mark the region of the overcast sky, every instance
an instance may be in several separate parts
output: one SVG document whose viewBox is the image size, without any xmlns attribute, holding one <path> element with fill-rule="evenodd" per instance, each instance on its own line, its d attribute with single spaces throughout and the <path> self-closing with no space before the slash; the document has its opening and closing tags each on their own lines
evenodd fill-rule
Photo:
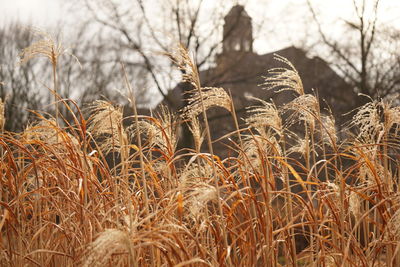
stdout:
<svg viewBox="0 0 400 267">
<path fill-rule="evenodd" d="M 14 18 L 18 18 L 25 22 L 30 21 L 43 25 L 55 22 L 61 18 L 71 16 L 68 11 L 62 9 L 62 3 L 66 3 L 70 0 L 0 0 L 0 18 L 6 20 Z M 243 3 L 247 3 L 247 9 L 252 10 L 252 13 L 261 13 L 258 11 L 265 11 L 259 7 L 263 6 L 273 8 L 274 12 L 272 13 L 282 13 L 282 8 L 287 9 L 301 8 L 305 6 L 305 0 L 244 0 L 236 2 Z M 352 0 L 312 0 L 312 2 L 322 10 L 328 17 L 345 17 L 352 14 Z M 400 24 L 400 14 L 397 9 L 400 5 L 399 0 L 381 0 L 381 10 L 386 14 L 380 18 L 386 22 L 397 21 L 397 24 Z M 219 0 L 205 0 L 211 5 Z M 367 2 L 371 2 L 374 0 L 367 0 Z"/>
<path fill-rule="evenodd" d="M 306 22 L 310 20 L 310 14 L 306 4 L 306 0 L 237 0 L 238 3 L 246 3 L 246 9 L 253 18 L 254 23 L 253 27 L 257 29 L 257 22 L 267 31 L 259 30 L 256 36 L 255 47 L 256 51 L 265 52 L 269 50 L 278 49 L 280 45 L 283 46 L 305 39 L 304 35 L 307 35 L 309 30 Z M 70 0 L 0 0 L 0 23 L 4 23 L 11 20 L 19 20 L 24 23 L 30 23 L 34 26 L 47 30 L 53 26 L 60 24 L 62 25 L 65 21 L 73 21 L 74 25 L 81 19 L 70 12 L 63 4 L 70 3 Z M 326 25 L 325 29 L 329 29 L 333 31 L 343 23 L 343 19 L 347 19 L 354 15 L 354 11 L 351 0 L 311 0 L 319 15 Z M 400 28 L 400 0 L 381 0 L 380 21 L 382 23 L 394 25 Z M 205 0 L 206 5 L 212 6 L 219 1 L 216 0 Z M 280 39 L 275 37 L 282 33 L 287 39 Z M 290 35 L 281 31 L 291 31 Z M 271 34 L 275 36 L 274 39 L 270 38 Z M 374 0 L 367 0 L 368 3 Z"/>
<path fill-rule="evenodd" d="M 317 54 L 323 58 L 329 57 L 329 53 L 318 47 L 318 40 L 319 36 L 307 5 L 307 0 L 203 0 L 205 5 L 202 10 L 202 15 L 207 16 L 212 10 L 216 3 L 223 6 L 224 12 L 228 12 L 232 5 L 226 2 L 237 2 L 241 4 L 245 4 L 246 10 L 253 19 L 254 45 L 254 50 L 260 54 L 272 52 L 293 45 L 302 48 L 311 48 L 310 56 Z M 62 43 L 67 46 L 73 46 L 65 36 L 79 28 L 79 23 L 84 21 L 88 17 L 83 14 L 78 14 L 80 10 L 73 12 L 65 4 L 71 4 L 73 0 L 0 0 L 0 21 L 1 25 L 14 20 L 18 20 L 23 24 L 40 28 L 45 31 L 53 34 L 61 28 Z M 310 0 L 314 7 L 323 25 L 324 31 L 331 37 L 342 38 L 344 20 L 354 20 L 354 9 L 352 5 L 353 0 Z M 385 24 L 400 29 L 400 0 L 381 0 L 379 19 L 379 25 Z M 146 5 L 157 0 L 145 0 Z M 366 0 L 370 5 L 373 0 Z"/>
<path fill-rule="evenodd" d="M 32 23 L 39 27 L 47 27 L 47 26 L 57 22 L 63 13 L 61 7 L 62 0 L 0 0 L 0 18 L 2 18 L 2 24 L 6 21 L 15 20 L 20 20 L 25 23 L 32 21 Z"/>
</svg>

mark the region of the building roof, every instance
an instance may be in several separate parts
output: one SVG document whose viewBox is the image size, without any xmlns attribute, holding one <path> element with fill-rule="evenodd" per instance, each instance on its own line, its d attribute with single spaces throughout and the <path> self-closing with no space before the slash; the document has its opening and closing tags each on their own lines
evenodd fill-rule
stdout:
<svg viewBox="0 0 400 267">
<path fill-rule="evenodd" d="M 233 6 L 226 16 L 227 17 L 237 17 L 241 16 L 251 18 L 245 10 L 244 6 L 238 4 L 238 5 Z"/>
<path fill-rule="evenodd" d="M 201 82 L 204 87 L 210 86 L 221 87 L 231 92 L 232 96 L 236 99 L 236 104 L 238 111 L 253 103 L 245 97 L 250 95 L 262 99 L 273 99 L 279 105 L 289 101 L 290 97 L 286 95 L 286 99 L 279 98 L 275 92 L 263 90 L 264 77 L 267 75 L 269 69 L 283 67 L 289 67 L 275 59 L 275 55 L 283 56 L 289 60 L 295 67 L 298 71 L 303 82 L 304 88 L 306 93 L 315 93 L 320 97 L 321 103 L 327 103 L 336 115 L 342 114 L 350 111 L 354 108 L 356 95 L 350 85 L 334 71 L 330 67 L 325 61 L 318 57 L 309 58 L 304 50 L 291 46 L 280 50 L 261 55 L 237 51 L 226 54 L 219 55 L 217 61 L 219 61 L 217 67 L 208 69 L 200 72 L 200 76 Z M 175 102 L 176 106 L 182 108 L 182 96 L 183 92 L 182 87 L 178 86 L 169 93 L 171 97 Z"/>
<path fill-rule="evenodd" d="M 260 55 L 250 50 L 225 49 L 216 58 L 216 66 L 200 72 L 201 86 L 206 87 L 221 87 L 230 92 L 238 118 L 246 118 L 246 109 L 259 103 L 248 97 L 250 96 L 266 100 L 271 100 L 278 106 L 286 104 L 297 97 L 294 92 L 287 91 L 278 93 L 271 90 L 263 90 L 263 84 L 270 68 L 289 68 L 291 67 L 276 59 L 276 54 L 289 60 L 298 72 L 303 84 L 305 93 L 317 95 L 321 106 L 321 112 L 331 109 L 339 126 L 348 119 L 342 116 L 355 108 L 357 96 L 352 87 L 340 76 L 320 57 L 309 57 L 304 50 L 293 46 L 289 46 L 280 50 Z M 229 113 L 221 108 L 212 108 L 207 112 L 213 141 L 229 133 L 235 131 L 233 120 Z M 183 92 L 188 89 L 186 84 L 179 84 L 169 92 L 169 99 L 174 102 L 171 108 L 177 111 L 183 107 Z M 237 5 L 232 8 L 227 16 L 247 15 L 243 6 Z M 239 121 L 244 124 L 244 119 Z M 221 146 L 220 152 L 224 150 Z M 248 38 L 247 35 L 241 38 Z M 230 38 L 223 41 L 230 41 Z"/>
</svg>

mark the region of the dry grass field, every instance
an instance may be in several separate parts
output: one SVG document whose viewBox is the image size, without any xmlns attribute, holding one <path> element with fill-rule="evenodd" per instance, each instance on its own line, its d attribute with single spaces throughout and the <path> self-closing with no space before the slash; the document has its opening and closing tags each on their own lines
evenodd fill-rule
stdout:
<svg viewBox="0 0 400 267">
<path fill-rule="evenodd" d="M 38 56 L 45 56 L 53 67 L 55 110 L 61 105 L 71 110 L 72 122 L 68 122 L 57 112 L 52 116 L 36 111 L 37 120 L 19 134 L 2 130 L 0 138 L 0 266 L 400 266 L 399 138 L 400 108 L 383 101 L 372 100 L 355 112 L 346 132 L 337 137 L 334 119 L 320 109 L 317 97 L 305 93 L 296 68 L 283 58 L 277 58 L 287 64 L 287 68 L 270 70 L 264 86 L 268 89 L 281 88 L 295 91 L 298 97 L 283 107 L 277 108 L 274 104 L 259 100 L 259 106 L 249 108 L 245 125 L 240 126 L 230 97 L 222 88 L 202 88 L 196 68 L 186 50 L 182 48 L 171 57 L 184 73 L 184 80 L 194 85 L 190 103 L 180 117 L 166 110 L 155 116 L 137 116 L 135 98 L 129 97 L 134 116 L 124 119 L 122 109 L 104 101 L 97 101 L 91 105 L 88 112 L 74 111 L 76 104 L 71 100 L 59 99 L 57 93 L 57 65 L 64 49 L 49 38 L 22 51 L 22 61 L 33 60 Z M 231 113 L 237 130 L 230 134 L 232 156 L 222 159 L 215 155 L 207 121 L 207 110 L 215 106 L 223 107 Z M 193 149 L 177 149 L 181 120 L 189 124 L 195 145 Z M 303 127 L 302 131 L 296 134 L 289 129 Z M 4 125 L 4 116 L 0 116 L 0 126 Z M 127 92 L 132 90 L 127 82 Z M 4 113 L 1 102 L 0 111 Z"/>
</svg>

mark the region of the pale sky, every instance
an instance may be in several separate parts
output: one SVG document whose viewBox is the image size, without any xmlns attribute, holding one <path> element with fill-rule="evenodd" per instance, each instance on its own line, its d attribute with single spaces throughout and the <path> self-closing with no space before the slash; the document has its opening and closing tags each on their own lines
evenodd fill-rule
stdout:
<svg viewBox="0 0 400 267">
<path fill-rule="evenodd" d="M 0 0 L 0 18 L 7 19 L 19 17 L 22 21 L 27 21 L 31 20 L 36 23 L 43 24 L 56 22 L 60 18 L 65 18 L 66 12 L 61 8 L 62 3 L 70 2 L 67 0 Z M 266 5 L 275 9 L 273 13 L 280 13 L 289 7 L 290 9 L 306 7 L 305 4 L 305 0 L 243 0 L 238 3 L 247 3 L 247 9 L 250 9 L 249 13 L 257 13 L 264 10 L 259 6 Z M 312 0 L 311 2 L 319 6 L 322 11 L 325 11 L 325 15 L 332 16 L 343 16 L 345 17 L 352 12 L 351 6 L 353 1 L 347 0 Z M 400 15 L 398 7 L 400 7 L 400 1 L 396 0 L 381 0 L 381 10 L 385 9 L 385 16 L 381 16 L 384 21 L 392 21 L 396 20 L 399 25 L 400 23 Z M 212 1 L 205 1 L 211 3 L 218 2 L 218 0 L 214 0 Z M 396 9 L 391 8 L 396 6 Z"/>
<path fill-rule="evenodd" d="M 253 17 L 254 27 L 257 28 L 257 23 L 263 21 L 262 27 L 269 29 L 264 34 L 260 30 L 260 36 L 256 36 L 255 49 L 263 54 L 266 50 L 277 49 L 281 40 L 274 44 L 269 37 L 272 35 L 276 36 L 282 31 L 290 31 L 293 36 L 289 36 L 287 42 L 297 43 L 296 38 L 300 39 L 307 35 L 306 21 L 310 21 L 310 13 L 306 4 L 306 0 L 237 0 L 238 3 L 246 3 L 246 9 L 249 15 Z M 0 0 L 0 24 L 13 19 L 18 19 L 24 23 L 30 23 L 34 26 L 48 31 L 51 26 L 55 26 L 59 23 L 73 19 L 73 23 L 79 23 L 79 18 L 63 7 L 63 3 L 70 3 L 70 0 Z M 326 29 L 334 31 L 342 21 L 339 19 L 345 19 L 355 15 L 351 0 L 311 0 L 317 11 L 320 17 L 324 19 Z M 381 0 L 380 17 L 379 15 L 380 22 L 395 25 L 400 28 L 400 0 Z M 205 0 L 206 5 L 212 5 L 216 3 L 224 3 L 224 0 Z M 289 45 L 287 43 L 280 45 Z"/>
<path fill-rule="evenodd" d="M 246 11 L 253 19 L 253 30 L 255 34 L 254 50 L 260 54 L 269 53 L 293 45 L 304 48 L 312 45 L 319 36 L 315 29 L 315 24 L 312 19 L 307 4 L 307 0 L 235 0 L 241 4 L 245 4 Z M 82 14 L 78 14 L 65 7 L 65 4 L 70 4 L 72 0 L 0 0 L 0 25 L 16 19 L 29 26 L 37 27 L 52 34 L 52 25 L 56 31 L 66 22 L 70 25 L 61 29 L 64 37 L 68 32 L 76 29 L 80 22 L 87 18 Z M 322 22 L 325 31 L 330 37 L 341 38 L 343 21 L 350 18 L 354 21 L 354 11 L 351 0 L 310 0 Z M 385 24 L 396 27 L 400 30 L 400 0 L 381 0 L 379 19 L 380 25 Z M 213 5 L 228 3 L 224 0 L 204 0 L 203 15 L 213 9 Z M 230 0 L 226 7 L 226 13 L 232 5 Z M 369 5 L 374 0 L 366 0 Z M 148 4 L 150 0 L 143 0 Z"/>
<path fill-rule="evenodd" d="M 62 0 L 0 0 L 0 23 L 4 23 L 6 21 L 17 19 L 22 21 L 24 23 L 32 22 L 33 25 L 39 27 L 47 27 L 52 24 L 58 22 L 60 18 L 64 15 L 61 8 Z"/>
<path fill-rule="evenodd" d="M 292 45 L 303 47 L 312 46 L 318 35 L 315 24 L 312 19 L 307 4 L 307 0 L 236 0 L 239 4 L 244 4 L 248 13 L 253 19 L 253 30 L 255 34 L 254 49 L 260 54 L 271 52 Z M 0 24 L 12 20 L 17 19 L 24 23 L 52 33 L 52 26 L 57 30 L 61 28 L 64 37 L 80 23 L 87 16 L 79 15 L 67 8 L 65 4 L 71 4 L 71 0 L 0 0 Z M 354 9 L 351 0 L 310 0 L 314 7 L 322 23 L 324 31 L 328 36 L 340 38 L 344 19 L 354 19 Z M 389 24 L 400 29 L 400 0 L 380 0 L 379 23 Z M 207 14 L 207 8 L 211 12 L 216 4 L 220 5 L 228 2 L 223 0 L 204 0 L 203 14 Z M 230 4 L 225 6 L 228 11 L 234 1 L 228 1 Z M 69 27 L 62 27 L 65 22 L 69 22 Z M 372 0 L 367 0 L 367 4 L 373 4 Z"/>
</svg>

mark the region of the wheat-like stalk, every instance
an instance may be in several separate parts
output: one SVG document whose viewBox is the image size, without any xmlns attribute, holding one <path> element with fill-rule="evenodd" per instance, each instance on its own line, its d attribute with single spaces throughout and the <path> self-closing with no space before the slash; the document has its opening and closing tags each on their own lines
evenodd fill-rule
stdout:
<svg viewBox="0 0 400 267">
<path fill-rule="evenodd" d="M 199 89 L 200 87 L 200 81 L 199 74 L 197 68 L 197 67 L 189 54 L 188 50 L 181 44 L 179 44 L 179 45 L 173 53 L 168 54 L 174 64 L 181 70 L 182 74 L 182 81 L 191 84 L 195 89 Z"/>
<path fill-rule="evenodd" d="M 66 50 L 61 43 L 56 42 L 52 36 L 45 32 L 38 29 L 32 29 L 33 34 L 41 39 L 32 44 L 28 47 L 24 48 L 20 54 L 20 63 L 23 64 L 35 58 L 40 57 L 44 57 L 48 59 L 51 63 L 53 65 L 57 66 L 60 56 L 66 52 Z"/>
<path fill-rule="evenodd" d="M 202 129 L 200 123 L 200 122 L 197 117 L 191 117 L 190 120 L 189 130 L 191 131 L 193 137 L 195 149 L 198 152 L 200 152 L 200 149 L 204 140 L 205 133 Z"/>
<path fill-rule="evenodd" d="M 381 132 L 383 131 L 383 126 L 381 118 L 380 104 L 377 101 L 373 101 L 366 104 L 359 108 L 357 112 L 354 116 L 350 124 L 350 127 L 356 127 L 358 130 L 358 139 L 369 144 L 372 144 L 377 142 Z"/>
<path fill-rule="evenodd" d="M 170 153 L 170 154 L 174 152 L 176 148 L 178 139 L 178 131 L 177 116 L 174 114 L 169 112 L 165 107 L 161 107 L 160 112 L 156 118 L 152 118 L 148 120 L 144 119 L 138 121 L 139 130 L 139 134 L 146 138 L 148 143 L 152 146 L 156 146 L 160 148 L 164 151 Z M 126 129 L 133 135 L 137 134 L 136 129 L 136 125 L 133 124 Z"/>
<path fill-rule="evenodd" d="M 57 144 L 64 143 L 71 144 L 75 146 L 79 146 L 79 141 L 74 136 L 67 132 L 63 131 L 58 127 L 54 118 L 47 119 L 43 118 L 39 118 L 41 119 L 37 122 L 32 124 L 27 127 L 22 134 L 22 136 L 27 142 L 38 141 L 51 145 L 56 146 Z M 65 150 L 67 147 L 61 147 L 59 148 Z"/>
<path fill-rule="evenodd" d="M 268 70 L 267 76 L 264 77 L 265 81 L 264 83 L 265 89 L 270 90 L 274 90 L 278 93 L 283 91 L 288 90 L 294 91 L 300 95 L 304 95 L 304 91 L 303 84 L 298 72 L 291 62 L 285 58 L 281 56 L 275 54 L 274 56 L 275 60 L 279 61 L 283 63 L 290 68 L 275 68 Z"/>
<path fill-rule="evenodd" d="M 177 131 L 178 133 L 177 115 L 172 113 L 164 106 L 162 106 L 158 114 L 157 118 L 158 118 L 157 122 L 159 123 L 158 128 L 159 128 L 156 137 L 156 143 L 161 147 L 166 146 L 170 151 L 168 152 L 172 153 L 175 151 L 177 144 L 178 140 Z"/>
<path fill-rule="evenodd" d="M 392 107 L 391 104 L 387 103 L 382 103 L 383 108 L 384 112 L 385 120 L 385 128 L 387 132 L 391 130 L 394 125 L 400 125 L 400 107 Z"/>
<path fill-rule="evenodd" d="M 296 135 L 295 143 L 287 149 L 288 156 L 289 155 L 293 153 L 298 153 L 304 156 L 305 156 L 309 149 L 308 148 L 310 145 L 310 140 L 305 138 L 301 138 L 297 136 Z"/>
<path fill-rule="evenodd" d="M 203 105 L 206 110 L 212 107 L 220 107 L 224 108 L 229 111 L 231 111 L 231 100 L 229 96 L 226 91 L 222 88 L 216 87 L 206 87 L 200 89 L 202 97 L 197 90 L 190 91 L 191 95 L 188 99 L 189 104 L 187 107 L 183 108 L 182 113 L 185 118 L 191 118 L 197 116 L 202 113 Z"/>
<path fill-rule="evenodd" d="M 174 59 L 182 71 L 184 81 L 194 86 L 183 122 L 165 108 L 156 116 L 142 116 L 137 114 L 135 99 L 132 94 L 130 100 L 134 115 L 124 119 L 122 109 L 105 101 L 97 101 L 90 106 L 88 117 L 82 116 L 68 127 L 59 127 L 55 118 L 38 114 L 38 120 L 27 127 L 23 133 L 3 132 L 0 137 L 0 266 L 35 266 L 184 266 L 188 265 L 223 266 L 365 266 L 381 264 L 384 257 L 387 266 L 396 266 L 400 263 L 398 222 L 399 174 L 399 143 L 398 132 L 400 109 L 385 101 L 374 101 L 358 109 L 350 125 L 355 136 L 345 131 L 343 140 L 336 136 L 335 122 L 331 115 L 321 115 L 318 99 L 313 95 L 304 94 L 300 78 L 293 65 L 283 58 L 278 58 L 289 67 L 271 71 L 273 79 L 266 83 L 270 88 L 296 91 L 299 96 L 279 109 L 270 101 L 256 99 L 258 106 L 250 107 L 242 125 L 236 119 L 231 98 L 223 88 L 202 88 L 197 70 L 186 49 L 181 47 Z M 223 158 L 215 155 L 207 121 L 207 109 L 216 106 L 229 110 L 234 118 L 235 130 L 228 135 L 239 137 L 226 144 L 229 157 Z M 178 123 L 188 123 L 196 148 L 176 150 Z M 39 43 L 25 54 L 39 55 L 41 50 L 58 49 L 48 44 Z M 305 126 L 297 133 L 293 124 L 300 119 Z M 0 101 L 0 121 L 4 126 L 4 103 Z M 203 141 L 207 138 L 209 154 L 201 151 Z M 126 89 L 132 92 L 125 70 Z M 132 119 L 134 123 L 125 129 L 124 124 Z M 128 135 L 134 131 L 136 139 Z"/>
<path fill-rule="evenodd" d="M 0 99 L 0 133 L 4 130 L 5 120 L 5 103 L 3 102 L 1 98 Z"/>
<path fill-rule="evenodd" d="M 90 108 L 92 115 L 90 119 L 90 123 L 88 129 L 89 133 L 90 131 L 94 137 L 99 138 L 103 140 L 99 147 L 108 154 L 111 151 L 115 151 L 123 146 L 123 139 L 127 139 L 127 135 L 124 129 L 122 124 L 123 118 L 122 108 L 115 107 L 108 102 L 100 100 L 93 102 Z"/>
<path fill-rule="evenodd" d="M 354 217 L 355 215 L 355 218 L 359 218 L 362 214 L 361 206 L 362 204 L 362 199 L 356 192 L 352 191 L 351 191 L 348 197 L 349 206 L 349 210 Z"/>
<path fill-rule="evenodd" d="M 243 146 L 243 150 L 245 154 L 246 158 L 242 160 L 250 163 L 252 168 L 256 170 L 261 170 L 263 165 L 266 160 L 266 154 L 270 157 L 279 157 L 283 155 L 282 149 L 274 135 L 270 134 L 266 136 L 262 135 L 245 136 Z"/>
<path fill-rule="evenodd" d="M 321 122 L 322 126 L 320 129 L 321 133 L 321 137 L 323 144 L 333 147 L 338 143 L 337 131 L 335 125 L 335 118 L 331 115 L 324 115 L 322 116 L 321 117 L 322 121 Z"/>
<path fill-rule="evenodd" d="M 29 46 L 23 49 L 19 55 L 20 59 L 20 64 L 24 64 L 33 59 L 37 58 L 42 57 L 46 58 L 50 62 L 52 66 L 53 86 L 54 102 L 55 108 L 55 119 L 58 126 L 59 123 L 59 110 L 58 106 L 59 90 L 58 75 L 57 70 L 60 58 L 64 54 L 68 54 L 74 58 L 80 66 L 80 61 L 72 54 L 67 52 L 67 50 L 61 43 L 56 41 L 54 37 L 47 33 L 39 29 L 34 28 L 30 31 L 32 31 L 34 35 L 40 39 Z"/>
<path fill-rule="evenodd" d="M 89 247 L 88 254 L 82 266 L 86 267 L 93 266 L 105 266 L 110 259 L 113 254 L 119 251 L 127 252 L 131 258 L 133 257 L 132 252 L 132 247 L 130 239 L 129 234 L 123 231 L 116 229 L 106 229 L 104 232 L 100 233 L 96 240 L 91 243 Z"/>
<path fill-rule="evenodd" d="M 248 108 L 249 116 L 245 120 L 247 124 L 257 130 L 258 133 L 264 137 L 268 136 L 266 132 L 266 127 L 273 129 L 279 136 L 283 136 L 283 129 L 282 120 L 278 111 L 276 107 L 273 103 L 269 103 L 263 100 L 255 98 L 251 98 L 251 99 L 259 101 L 262 105 Z"/>
<path fill-rule="evenodd" d="M 299 96 L 284 106 L 284 110 L 289 110 L 293 112 L 290 116 L 289 123 L 290 125 L 299 121 L 303 121 L 309 126 L 312 131 L 315 129 L 315 121 L 318 117 L 319 113 L 319 106 L 318 101 L 314 95 L 308 94 L 304 94 Z"/>
</svg>

